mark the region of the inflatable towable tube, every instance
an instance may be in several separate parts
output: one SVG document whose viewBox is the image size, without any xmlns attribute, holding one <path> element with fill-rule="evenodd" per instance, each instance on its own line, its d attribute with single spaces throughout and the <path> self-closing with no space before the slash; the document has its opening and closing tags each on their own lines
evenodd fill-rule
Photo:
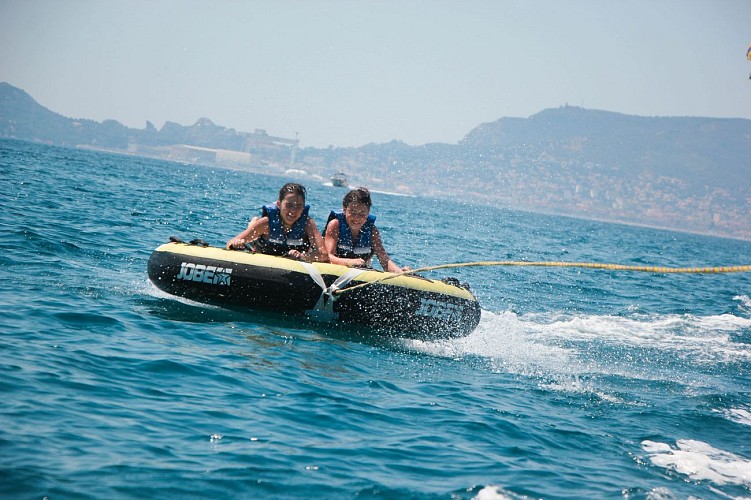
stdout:
<svg viewBox="0 0 751 500">
<path fill-rule="evenodd" d="M 468 335 L 478 326 L 481 307 L 468 287 L 459 285 L 456 280 L 434 281 L 418 276 L 398 276 L 382 281 L 389 273 L 373 270 L 352 269 L 327 263 L 306 263 L 282 257 L 212 247 L 197 239 L 190 244 L 174 239 L 153 250 L 148 262 L 148 278 L 159 288 L 167 293 L 197 301 L 231 308 L 256 309 L 310 317 L 317 320 L 364 326 L 377 331 L 406 337 L 427 338 L 458 337 Z"/>
</svg>

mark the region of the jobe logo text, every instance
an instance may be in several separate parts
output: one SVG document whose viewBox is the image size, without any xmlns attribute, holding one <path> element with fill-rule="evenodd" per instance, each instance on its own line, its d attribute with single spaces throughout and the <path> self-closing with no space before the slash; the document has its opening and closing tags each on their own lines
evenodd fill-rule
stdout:
<svg viewBox="0 0 751 500">
<path fill-rule="evenodd" d="M 230 284 L 232 269 L 193 263 L 183 262 L 180 267 L 180 271 L 177 276 L 177 280 L 181 280 L 199 282 L 223 286 L 229 286 Z"/>
</svg>

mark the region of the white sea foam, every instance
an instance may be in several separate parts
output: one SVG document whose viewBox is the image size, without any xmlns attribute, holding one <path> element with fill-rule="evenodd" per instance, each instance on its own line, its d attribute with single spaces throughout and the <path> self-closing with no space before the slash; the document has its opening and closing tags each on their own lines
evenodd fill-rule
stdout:
<svg viewBox="0 0 751 500">
<path fill-rule="evenodd" d="M 751 319 L 726 314 L 706 317 L 687 315 L 632 315 L 628 317 L 606 316 L 518 315 L 512 312 L 495 313 L 483 311 L 480 323 L 475 331 L 467 337 L 437 341 L 405 341 L 407 347 L 432 355 L 457 359 L 481 359 L 494 371 L 538 379 L 541 388 L 570 393 L 588 393 L 608 402 L 625 403 L 622 399 L 593 379 L 599 375 L 624 377 L 633 380 L 681 382 L 688 391 L 703 391 L 714 382 L 699 370 L 676 371 L 671 363 L 687 366 L 705 366 L 711 369 L 719 363 L 737 363 L 751 361 L 751 345 L 733 339 L 733 333 L 751 327 Z M 734 414 L 735 419 L 742 418 L 740 414 Z M 640 404 L 637 400 L 627 404 Z"/>
<path fill-rule="evenodd" d="M 512 498 L 504 492 L 499 487 L 490 485 L 482 488 L 472 500 L 509 500 Z"/>
<path fill-rule="evenodd" d="M 444 342 L 423 343 L 422 350 L 433 354 L 454 357 L 474 355 L 501 360 L 508 365 L 520 364 L 549 365 L 553 358 L 558 366 L 584 363 L 589 366 L 586 356 L 579 348 L 594 343 L 605 343 L 612 347 L 630 349 L 651 349 L 658 353 L 664 351 L 673 354 L 680 352 L 690 356 L 698 362 L 712 363 L 751 360 L 751 346 L 732 340 L 732 333 L 751 328 L 751 319 L 728 314 L 709 316 L 682 315 L 584 316 L 571 317 L 529 314 L 521 316 L 511 312 L 497 313 L 483 311 L 481 321 L 476 331 L 466 337 Z"/>
<path fill-rule="evenodd" d="M 227 310 L 219 306 L 196 301 L 180 296 L 170 294 L 160 289 L 150 282 L 142 282 L 142 288 L 139 289 L 139 293 L 161 299 L 167 299 L 187 305 L 205 309 L 220 311 L 224 311 Z M 134 286 L 138 286 L 137 282 Z"/>
<path fill-rule="evenodd" d="M 481 321 L 476 330 L 469 336 L 455 339 L 438 341 L 407 341 L 408 345 L 417 350 L 438 356 L 457 358 L 472 356 L 487 358 L 491 360 L 495 368 L 502 371 L 532 375 L 540 371 L 549 372 L 548 366 L 552 359 L 558 367 L 575 362 L 575 351 L 561 346 L 539 342 L 539 335 L 530 332 L 524 322 L 520 321 L 516 314 L 509 312 L 497 314 L 483 311 Z M 571 373 L 580 373 L 579 369 Z"/>
<path fill-rule="evenodd" d="M 719 410 L 715 411 L 722 413 L 724 417 L 731 421 L 745 425 L 751 426 L 751 410 L 744 408 L 729 408 L 731 409 Z"/>
<path fill-rule="evenodd" d="M 678 440 L 674 448 L 668 444 L 646 440 L 641 443 L 643 450 L 649 454 L 650 461 L 657 466 L 672 470 L 687 476 L 692 480 L 699 481 L 709 481 L 718 485 L 733 484 L 751 486 L 751 461 L 745 459 L 732 453 L 717 449 L 704 442 L 695 440 Z"/>
<path fill-rule="evenodd" d="M 739 301 L 741 304 L 740 308 L 744 312 L 751 314 L 751 298 L 747 295 L 739 295 L 733 297 L 733 300 Z"/>
</svg>

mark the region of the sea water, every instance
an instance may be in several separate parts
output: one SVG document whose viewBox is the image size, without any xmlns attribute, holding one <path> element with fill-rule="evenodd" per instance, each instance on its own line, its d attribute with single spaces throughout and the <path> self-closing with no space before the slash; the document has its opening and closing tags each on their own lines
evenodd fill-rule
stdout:
<svg viewBox="0 0 751 500">
<path fill-rule="evenodd" d="M 741 498 L 751 494 L 751 274 L 661 274 L 571 268 L 471 267 L 426 273 L 427 277 L 453 276 L 470 284 L 483 307 L 479 328 L 464 339 L 426 341 L 346 335 L 319 325 L 250 312 L 241 314 L 169 297 L 147 281 L 146 265 L 150 252 L 173 235 L 220 245 L 243 229 L 262 204 L 276 200 L 282 177 L 5 140 L 0 142 L 0 293 L 2 336 L 0 340 L 0 497 L 5 498 L 589 498 Z M 388 250 L 399 264 L 417 267 L 458 262 L 514 260 L 586 262 L 678 266 L 751 264 L 751 242 L 520 212 L 479 204 L 374 193 L 374 212 Z M 338 208 L 345 190 L 306 181 L 312 216 L 321 227 L 330 209 Z"/>
</svg>

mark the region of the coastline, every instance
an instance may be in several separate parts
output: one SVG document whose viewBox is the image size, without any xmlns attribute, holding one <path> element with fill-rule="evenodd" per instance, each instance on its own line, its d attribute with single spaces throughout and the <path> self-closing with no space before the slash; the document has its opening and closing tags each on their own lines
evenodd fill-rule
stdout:
<svg viewBox="0 0 751 500">
<path fill-rule="evenodd" d="M 526 207 L 512 207 L 504 203 L 499 199 L 485 196 L 481 201 L 472 202 L 467 200 L 468 204 L 479 205 L 489 204 L 499 208 L 543 215 L 561 216 L 579 220 L 617 224 L 633 227 L 637 227 L 725 239 L 741 241 L 751 241 L 751 228 L 747 234 L 731 234 L 721 231 L 702 230 L 672 226 L 661 224 L 649 224 L 642 221 L 628 220 L 598 216 L 587 216 L 583 214 L 573 213 L 569 210 L 543 210 Z M 228 163 L 208 163 L 179 160 L 159 155 L 151 155 L 123 150 L 85 145 L 78 145 L 74 148 L 125 156 L 150 158 L 178 164 L 193 165 L 208 168 L 219 168 L 228 170 L 246 172 L 285 178 L 290 178 L 285 173 L 289 166 L 270 165 L 240 165 Z M 467 193 L 459 192 L 439 192 L 424 197 L 440 199 L 441 197 L 454 200 L 467 199 Z M 395 196 L 420 197 L 416 194 L 392 192 L 370 187 L 371 192 Z M 307 174 L 310 178 L 303 181 L 320 182 L 312 174 Z M 322 185 L 333 188 L 332 182 L 321 182 Z M 20 139 L 10 139 L 27 142 Z"/>
</svg>

